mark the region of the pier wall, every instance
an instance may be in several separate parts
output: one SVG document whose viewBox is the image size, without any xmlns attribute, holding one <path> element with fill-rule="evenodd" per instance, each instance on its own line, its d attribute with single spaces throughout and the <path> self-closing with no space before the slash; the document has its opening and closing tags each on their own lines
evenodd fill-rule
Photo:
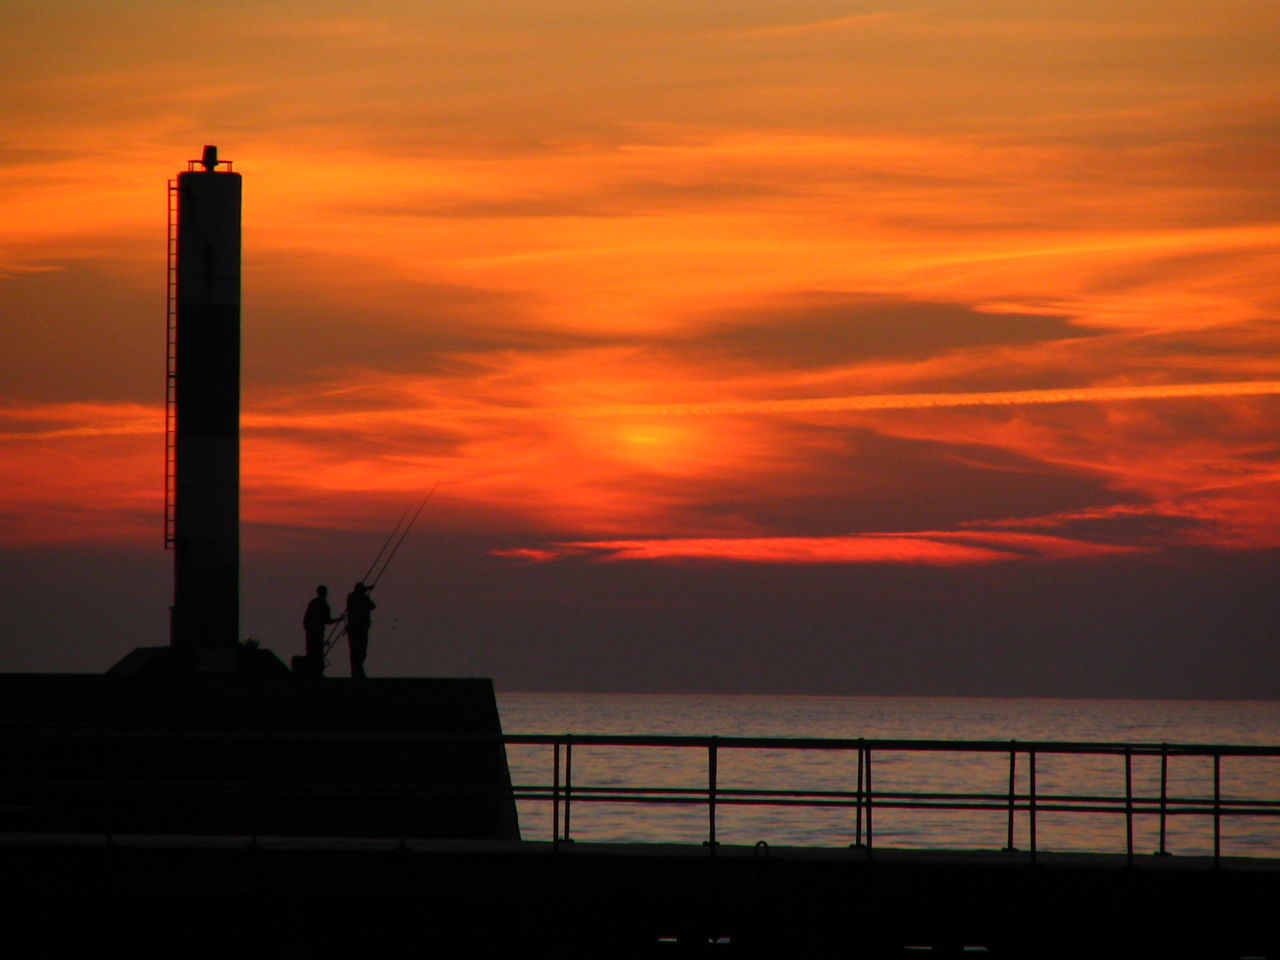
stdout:
<svg viewBox="0 0 1280 960">
<path fill-rule="evenodd" d="M 420 679 L 318 680 L 195 673 L 170 677 L 0 674 L 0 830 L 41 833 L 391 837 L 519 839 L 519 831 L 505 752 L 492 684 L 488 679 Z"/>
</svg>

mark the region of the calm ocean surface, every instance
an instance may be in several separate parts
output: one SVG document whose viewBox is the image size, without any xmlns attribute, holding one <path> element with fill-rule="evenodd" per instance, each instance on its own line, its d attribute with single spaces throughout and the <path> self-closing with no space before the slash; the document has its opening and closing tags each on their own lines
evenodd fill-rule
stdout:
<svg viewBox="0 0 1280 960">
<path fill-rule="evenodd" d="M 504 733 L 982 740 L 1033 740 L 1255 745 L 1280 745 L 1280 702 L 1043 700 L 932 698 L 501 693 L 498 698 Z M 574 786 L 703 787 L 706 782 L 706 750 L 685 748 L 574 746 Z M 854 790 L 857 758 L 852 751 L 720 750 L 719 787 Z M 879 751 L 874 756 L 875 790 L 926 791 L 936 789 L 1003 794 L 1008 788 L 1008 755 L 931 754 Z M 706 807 L 574 802 L 571 835 L 582 841 L 697 843 L 706 838 Z M 875 810 L 875 843 L 887 847 L 916 848 L 999 849 L 1006 843 L 1006 816 L 998 811 L 906 811 Z M 853 810 L 721 807 L 716 818 L 721 842 L 843 846 L 853 841 Z M 1060 793 L 1124 796 L 1123 758 L 1044 755 L 1037 761 L 1037 795 Z M 1041 813 L 1036 821 L 1040 850 L 1124 851 L 1125 822 L 1119 815 Z M 1246 799 L 1280 799 L 1279 758 L 1223 758 L 1222 796 Z M 1280 817 L 1236 817 L 1223 819 L 1223 855 L 1280 857 Z M 1208 758 L 1173 758 L 1169 768 L 1169 795 L 1213 798 L 1212 760 Z M 1167 847 L 1174 854 L 1212 853 L 1211 824 L 1208 817 L 1170 817 Z M 552 780 L 550 746 L 511 746 L 508 752 L 514 784 L 547 784 Z M 521 829 L 526 840 L 550 839 L 552 814 L 547 803 L 520 802 Z M 1133 764 L 1135 796 L 1159 796 L 1159 760 L 1140 756 Z M 1135 851 L 1152 852 L 1158 848 L 1157 817 L 1139 816 L 1135 826 Z M 1019 815 L 1015 846 L 1027 846 L 1027 818 Z M 1020 768 L 1019 789 L 1026 790 L 1026 770 Z"/>
</svg>

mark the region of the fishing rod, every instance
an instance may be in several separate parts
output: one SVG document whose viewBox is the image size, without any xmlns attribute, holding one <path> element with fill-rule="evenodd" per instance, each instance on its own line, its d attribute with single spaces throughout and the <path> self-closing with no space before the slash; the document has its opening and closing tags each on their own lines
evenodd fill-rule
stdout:
<svg viewBox="0 0 1280 960">
<path fill-rule="evenodd" d="M 438 479 L 416 508 L 407 507 L 391 531 L 360 582 L 367 584 L 367 589 L 372 590 L 382 577 L 420 515 L 427 504 L 433 497 L 440 484 Z M 346 631 L 346 608 L 332 629 L 325 642 L 324 651 L 325 657 Z M 386 550 L 398 533 L 399 537 L 388 554 Z"/>
<path fill-rule="evenodd" d="M 374 569 L 382 558 L 392 540 L 399 531 L 401 526 L 409 516 L 412 506 L 411 504 L 403 512 L 393 528 L 383 543 L 365 575 L 361 578 L 361 582 L 367 582 Z"/>
<path fill-rule="evenodd" d="M 392 530 L 384 541 L 361 582 L 365 581 L 382 558 L 388 547 L 408 517 L 412 508 L 410 504 L 402 513 Z M 324 651 L 326 656 L 330 650 L 337 642 L 345 632 L 345 609 L 331 628 L 324 642 Z"/>
<path fill-rule="evenodd" d="M 420 503 L 402 532 L 394 547 L 384 560 L 381 567 L 367 587 L 371 590 L 377 585 L 410 531 L 415 524 L 419 516 L 438 488 L 441 482 L 437 480 L 428 493 Z"/>
</svg>

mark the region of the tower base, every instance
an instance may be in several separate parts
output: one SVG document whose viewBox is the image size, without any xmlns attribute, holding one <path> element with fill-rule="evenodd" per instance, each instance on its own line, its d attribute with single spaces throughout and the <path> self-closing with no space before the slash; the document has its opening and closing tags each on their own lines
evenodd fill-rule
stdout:
<svg viewBox="0 0 1280 960">
<path fill-rule="evenodd" d="M 187 650 L 170 646 L 136 648 L 108 670 L 107 676 L 162 677 L 175 677 L 195 673 L 233 674 L 244 676 L 285 678 L 291 673 L 284 663 L 270 650 L 248 645 L 237 645 L 236 647 Z"/>
</svg>

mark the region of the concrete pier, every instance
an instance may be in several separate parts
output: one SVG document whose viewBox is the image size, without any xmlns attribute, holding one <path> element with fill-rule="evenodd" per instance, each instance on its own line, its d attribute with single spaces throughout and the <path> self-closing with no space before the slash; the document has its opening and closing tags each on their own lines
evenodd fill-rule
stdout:
<svg viewBox="0 0 1280 960">
<path fill-rule="evenodd" d="M 482 678 L 409 678 L 356 680 L 300 680 L 285 674 L 272 678 L 239 673 L 126 676 L 0 674 L 0 831 L 100 835 L 254 835 L 519 839 L 518 824 L 492 682 Z"/>
<path fill-rule="evenodd" d="M 377 956 L 641 957 L 707 953 L 727 957 L 881 957 L 976 956 L 1035 958 L 1231 958 L 1280 956 L 1280 935 L 1273 920 L 1280 891 L 1280 862 L 1227 858 L 1215 869 L 1208 859 L 1146 856 L 1129 865 L 1123 856 L 1042 854 L 1037 864 L 1016 853 L 938 853 L 836 849 L 605 845 L 458 841 L 373 841 L 266 838 L 134 838 L 105 843 L 101 838 L 6 836 L 0 839 L 0 893 L 8 929 L 32 946 L 70 953 L 110 929 L 145 952 L 180 943 L 182 955 L 219 955 L 246 948 L 281 956 Z"/>
</svg>

